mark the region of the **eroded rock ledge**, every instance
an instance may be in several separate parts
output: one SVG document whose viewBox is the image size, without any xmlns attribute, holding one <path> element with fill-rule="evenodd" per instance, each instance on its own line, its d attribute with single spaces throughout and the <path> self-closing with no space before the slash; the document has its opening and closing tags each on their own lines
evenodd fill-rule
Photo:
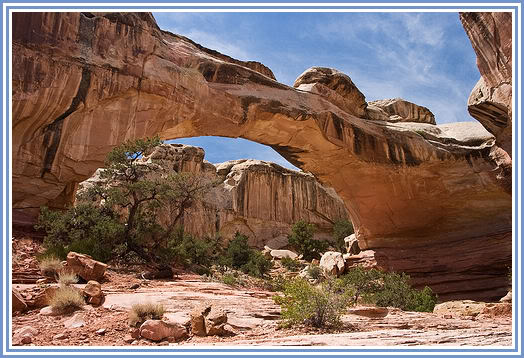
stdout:
<svg viewBox="0 0 524 358">
<path fill-rule="evenodd" d="M 296 89 L 276 82 L 262 65 L 237 61 L 203 48 L 184 38 L 160 30 L 149 14 L 14 13 L 13 18 L 13 194 L 14 217 L 21 212 L 36 213 L 41 205 L 62 206 L 71 201 L 77 184 L 93 174 L 111 148 L 127 139 L 157 134 L 166 139 L 207 135 L 241 137 L 271 146 L 291 162 L 335 190 L 344 202 L 353 220 L 361 246 L 390 256 L 388 269 L 395 270 L 400 267 L 422 282 L 432 283 L 439 293 L 472 298 L 495 298 L 498 288 L 506 286 L 506 268 L 511 262 L 511 168 L 504 159 L 506 152 L 498 146 L 499 135 L 492 136 L 478 123 L 436 125 L 421 123 L 371 120 L 361 112 L 368 107 L 346 79 L 332 71 L 338 81 L 325 80 L 322 74 L 307 85 L 321 90 Z M 394 260 L 400 250 L 405 250 L 413 260 Z M 478 277 L 479 287 L 461 286 L 467 281 Z M 469 256 L 468 265 L 457 265 L 466 252 Z M 496 48 L 499 42 L 491 42 L 489 36 L 484 40 Z M 493 246 L 481 248 L 484 242 L 493 242 Z M 433 258 L 444 256 L 450 259 L 444 262 Z M 479 17 L 471 17 L 472 24 L 477 24 Z M 507 32 L 499 31 L 500 36 L 507 36 Z"/>
</svg>

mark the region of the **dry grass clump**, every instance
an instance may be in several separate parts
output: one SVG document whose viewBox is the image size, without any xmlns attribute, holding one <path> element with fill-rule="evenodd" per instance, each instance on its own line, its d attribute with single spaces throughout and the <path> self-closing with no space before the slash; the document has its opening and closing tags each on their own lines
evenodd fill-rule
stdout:
<svg viewBox="0 0 524 358">
<path fill-rule="evenodd" d="M 85 303 L 84 299 L 80 291 L 74 287 L 68 286 L 61 286 L 56 292 L 54 296 L 50 300 L 50 305 L 53 311 L 63 314 L 66 313 L 70 313 L 79 309 L 82 308 Z"/>
<path fill-rule="evenodd" d="M 79 279 L 77 275 L 73 272 L 64 270 L 60 270 L 58 274 L 58 283 L 62 286 L 68 286 L 72 284 L 77 283 Z"/>
<path fill-rule="evenodd" d="M 48 256 L 42 258 L 39 263 L 39 267 L 42 274 L 47 277 L 54 277 L 59 274 L 59 273 L 62 269 L 62 265 L 60 260 L 57 258 L 53 256 Z"/>
<path fill-rule="evenodd" d="M 162 304 L 144 303 L 139 303 L 141 304 L 136 304 L 131 307 L 131 311 L 129 313 L 129 325 L 135 327 L 141 324 L 147 320 L 154 319 L 162 319 L 165 309 Z"/>
</svg>

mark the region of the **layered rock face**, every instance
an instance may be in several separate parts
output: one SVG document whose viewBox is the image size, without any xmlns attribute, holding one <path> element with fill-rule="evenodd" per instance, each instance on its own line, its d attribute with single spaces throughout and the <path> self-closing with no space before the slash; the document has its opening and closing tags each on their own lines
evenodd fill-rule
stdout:
<svg viewBox="0 0 524 358">
<path fill-rule="evenodd" d="M 496 298 L 499 288 L 506 287 L 506 268 L 511 262 L 511 168 L 504 159 L 508 154 L 496 144 L 505 137 L 488 133 L 480 123 L 460 123 L 441 125 L 368 119 L 365 100 L 335 71 L 312 70 L 316 74 L 294 89 L 276 82 L 263 65 L 237 61 L 203 48 L 182 37 L 159 30 L 150 14 L 15 13 L 13 19 L 13 209 L 37 211 L 42 204 L 59 207 L 71 201 L 76 184 L 86 179 L 98 168 L 111 148 L 127 139 L 157 134 L 166 139 L 207 135 L 244 138 L 271 146 L 292 163 L 334 189 L 344 202 L 354 223 L 361 249 L 374 249 L 378 256 L 388 258 L 388 269 L 406 271 L 418 280 L 431 283 L 442 297 L 453 295 L 465 298 Z M 502 31 L 499 37 L 481 39 L 495 49 L 507 41 Z M 484 242 L 493 242 L 498 252 L 484 246 Z M 461 257 L 468 257 L 467 265 L 459 264 Z M 409 254 L 404 261 L 400 250 Z M 472 22 L 482 21 L 478 15 Z"/>
<path fill-rule="evenodd" d="M 482 76 L 472 91 L 468 101 L 468 109 L 471 115 L 483 124 L 485 128 L 497 138 L 497 144 L 511 156 L 512 152 L 512 15 L 508 12 L 498 12 L 494 13 L 460 13 L 460 19 L 477 55 L 477 65 Z"/>
<path fill-rule="evenodd" d="M 293 224 L 301 219 L 315 224 L 317 230 L 315 239 L 331 239 L 333 223 L 340 218 L 347 218 L 348 214 L 344 204 L 332 189 L 323 187 L 309 174 L 287 169 L 276 164 L 258 160 L 236 160 L 214 165 L 204 160 L 204 149 L 196 147 L 178 144 L 165 144 L 158 146 L 150 155 L 143 157 L 144 161 L 159 165 L 166 171 L 190 172 L 219 184 L 207 193 L 202 201 L 197 201 L 185 212 L 182 221 L 185 231 L 199 237 L 215 237 L 219 235 L 225 239 L 231 239 L 237 231 L 248 236 L 250 245 L 261 248 L 266 245 L 277 249 L 286 246 L 288 242 L 287 238 Z M 99 177 L 97 172 L 93 177 L 80 184 L 80 189 L 99 182 Z"/>
</svg>

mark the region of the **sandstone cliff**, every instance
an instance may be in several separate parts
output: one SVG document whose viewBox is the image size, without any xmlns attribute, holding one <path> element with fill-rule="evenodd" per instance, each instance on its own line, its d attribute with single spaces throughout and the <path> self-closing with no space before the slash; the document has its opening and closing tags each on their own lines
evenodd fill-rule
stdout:
<svg viewBox="0 0 524 358">
<path fill-rule="evenodd" d="M 236 160 L 214 165 L 204 160 L 204 149 L 196 147 L 178 144 L 162 144 L 142 160 L 160 165 L 165 170 L 173 170 L 177 172 L 190 172 L 220 183 L 208 192 L 203 200 L 195 202 L 185 213 L 182 223 L 186 231 L 199 237 L 215 237 L 219 235 L 225 239 L 231 239 L 237 231 L 249 236 L 249 244 L 261 249 L 266 245 L 277 249 L 288 245 L 287 235 L 291 232 L 291 226 L 297 221 L 302 219 L 315 224 L 317 230 L 315 239 L 331 239 L 333 223 L 340 218 L 347 218 L 348 214 L 344 204 L 332 189 L 323 187 L 310 174 L 287 169 L 276 164 L 258 160 Z M 98 171 L 94 176 L 79 184 L 80 189 L 100 182 Z"/>
<path fill-rule="evenodd" d="M 480 123 L 459 123 L 443 125 L 368 119 L 364 97 L 352 82 L 335 71 L 317 71 L 296 89 L 276 82 L 262 64 L 240 62 L 201 47 L 182 37 L 160 30 L 150 14 L 14 13 L 13 20 L 13 212 L 33 210 L 33 214 L 44 204 L 60 207 L 71 201 L 76 185 L 93 174 L 111 148 L 127 139 L 157 134 L 166 139 L 206 135 L 241 137 L 271 146 L 291 162 L 335 190 L 348 208 L 362 249 L 375 249 L 377 258 L 390 270 L 402 269 L 421 281 L 431 283 L 441 297 L 496 298 L 503 295 L 506 285 L 506 268 L 511 262 L 511 169 L 498 142 L 508 136 L 488 133 Z M 507 42 L 507 31 L 498 31 L 495 37 L 484 36 L 482 41 L 495 49 Z M 471 24 L 482 24 L 482 16 L 471 17 Z M 467 257 L 467 265 L 460 265 L 461 257 Z"/>
</svg>

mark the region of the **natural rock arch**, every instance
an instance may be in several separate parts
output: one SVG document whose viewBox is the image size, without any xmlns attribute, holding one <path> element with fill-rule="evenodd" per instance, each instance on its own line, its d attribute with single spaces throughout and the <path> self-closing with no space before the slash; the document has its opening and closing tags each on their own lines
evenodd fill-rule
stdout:
<svg viewBox="0 0 524 358">
<path fill-rule="evenodd" d="M 511 167 L 506 164 L 509 157 L 479 123 L 460 123 L 439 126 L 425 123 L 389 123 L 387 110 L 365 104 L 364 97 L 347 76 L 328 69 L 315 69 L 301 76 L 293 88 L 276 82 L 270 70 L 256 62 L 241 62 L 202 47 L 185 38 L 160 30 L 150 14 L 14 13 L 13 21 L 13 205 L 16 213 L 34 213 L 42 205 L 62 206 L 70 201 L 77 183 L 87 178 L 101 165 L 107 152 L 125 139 L 159 134 L 164 139 L 209 135 L 244 138 L 271 146 L 293 164 L 314 174 L 318 180 L 334 188 L 346 204 L 357 230 L 357 235 L 362 248 L 375 249 L 375 260 L 386 269 L 411 272 L 419 283 L 432 284 L 436 291 L 448 297 L 496 297 L 504 294 L 506 266 L 511 262 Z M 427 109 L 408 104 L 411 120 L 428 121 Z M 498 246 L 498 257 L 491 249 Z"/>
</svg>

